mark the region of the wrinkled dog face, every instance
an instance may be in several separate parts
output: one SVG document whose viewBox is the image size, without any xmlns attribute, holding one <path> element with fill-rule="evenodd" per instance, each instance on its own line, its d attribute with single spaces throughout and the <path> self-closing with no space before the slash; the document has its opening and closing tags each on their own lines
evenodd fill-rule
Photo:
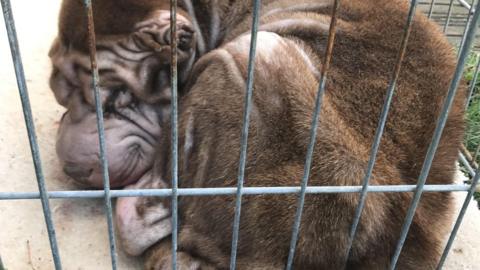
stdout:
<svg viewBox="0 0 480 270">
<path fill-rule="evenodd" d="M 108 168 L 112 187 L 120 187 L 135 182 L 152 167 L 155 145 L 162 134 L 161 126 L 164 119 L 168 119 L 170 95 L 170 14 L 167 10 L 157 10 L 149 15 L 147 19 L 137 24 L 134 32 L 127 35 L 97 35 L 97 61 L 100 75 L 99 86 L 105 117 L 106 152 L 108 160 Z M 102 187 L 102 173 L 99 157 L 99 146 L 90 63 L 88 53 L 77 50 L 67 44 L 63 44 L 57 39 L 54 43 L 50 52 L 53 68 L 50 85 L 58 102 L 67 109 L 61 121 L 57 139 L 57 153 L 64 166 L 64 172 L 85 186 Z M 177 19 L 178 37 L 179 84 L 185 81 L 195 58 L 195 38 L 190 21 L 180 14 Z"/>
</svg>

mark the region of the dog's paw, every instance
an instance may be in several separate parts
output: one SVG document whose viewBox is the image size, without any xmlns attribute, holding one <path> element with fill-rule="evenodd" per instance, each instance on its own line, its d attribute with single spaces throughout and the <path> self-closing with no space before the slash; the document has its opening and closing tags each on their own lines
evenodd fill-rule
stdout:
<svg viewBox="0 0 480 270">
<path fill-rule="evenodd" d="M 116 205 L 116 212 L 115 216 L 116 220 L 117 230 L 121 245 L 125 252 L 133 256 L 139 256 L 146 250 L 160 241 L 164 238 L 169 236 L 171 232 L 171 224 L 170 211 L 159 197 L 124 197 L 118 199 Z M 161 180 L 152 178 L 152 174 L 148 173 L 135 184 L 127 187 L 127 189 L 153 189 L 166 187 Z"/>
<path fill-rule="evenodd" d="M 145 257 L 145 261 L 144 268 L 147 270 L 172 270 L 172 248 L 171 239 L 166 239 L 149 249 Z M 214 270 L 215 268 L 210 265 L 202 260 L 198 258 L 192 257 L 189 253 L 182 251 L 177 251 L 177 270 Z"/>
</svg>

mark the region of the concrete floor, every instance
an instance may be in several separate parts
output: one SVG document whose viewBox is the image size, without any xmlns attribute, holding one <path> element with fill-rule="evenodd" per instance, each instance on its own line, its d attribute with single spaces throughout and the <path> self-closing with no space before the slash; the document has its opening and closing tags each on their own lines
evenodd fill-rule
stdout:
<svg viewBox="0 0 480 270">
<path fill-rule="evenodd" d="M 57 105 L 48 87 L 48 79 L 50 67 L 47 55 L 50 44 L 56 33 L 57 16 L 60 0 L 41 1 L 16 0 L 12 2 L 25 70 L 45 176 L 49 190 L 76 190 L 81 189 L 62 173 L 54 149 L 55 137 L 58 121 L 64 109 Z M 3 20 L 0 20 L 0 122 L 2 126 L 0 130 L 0 192 L 37 191 L 35 176 L 13 69 Z M 64 269 L 110 269 L 106 221 L 103 208 L 103 200 L 50 200 L 62 262 Z M 36 200 L 28 201 L 0 201 L 0 255 L 6 268 L 10 270 L 35 269 L 53 269 L 53 264 L 40 202 Z M 446 269 L 480 269 L 480 212 L 472 204 L 468 212 L 448 261 Z M 126 257 L 119 246 L 119 269 L 142 269 L 138 259 Z M 458 194 L 459 203 L 464 194 Z"/>
</svg>

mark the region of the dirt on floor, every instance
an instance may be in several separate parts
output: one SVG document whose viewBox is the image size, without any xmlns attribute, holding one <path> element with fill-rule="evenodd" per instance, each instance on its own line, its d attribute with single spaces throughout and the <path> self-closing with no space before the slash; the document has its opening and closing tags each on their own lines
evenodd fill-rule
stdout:
<svg viewBox="0 0 480 270">
<path fill-rule="evenodd" d="M 55 138 L 58 122 L 64 110 L 56 102 L 48 86 L 50 66 L 47 54 L 51 43 L 56 33 L 57 14 L 60 4 L 59 0 L 40 1 L 16 0 L 12 3 L 29 92 L 45 178 L 49 190 L 76 190 L 81 189 L 62 173 L 59 162 L 55 154 Z M 18 92 L 3 20 L 0 21 L 0 125 L 0 192 L 18 192 L 37 191 L 37 185 Z M 67 269 L 111 269 L 107 229 L 102 199 L 90 200 L 50 200 L 63 268 Z M 20 200 L 16 201 L 0 201 L 0 255 L 5 267 L 10 270 L 35 269 L 53 269 L 53 263 L 40 201 L 36 200 Z M 480 213 L 472 203 L 467 213 L 447 262 L 446 269 L 480 269 Z M 119 269 L 141 269 L 140 259 L 127 257 L 119 246 Z M 459 207 L 466 193 L 456 194 Z"/>
</svg>

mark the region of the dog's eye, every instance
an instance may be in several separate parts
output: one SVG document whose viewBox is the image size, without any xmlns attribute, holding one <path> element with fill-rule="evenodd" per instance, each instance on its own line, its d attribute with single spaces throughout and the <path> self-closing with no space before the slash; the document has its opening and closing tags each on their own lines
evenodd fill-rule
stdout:
<svg viewBox="0 0 480 270">
<path fill-rule="evenodd" d="M 110 112 L 114 112 L 116 108 L 117 109 L 129 106 L 133 101 L 133 97 L 131 93 L 131 92 L 126 85 L 122 84 L 113 88 L 109 91 L 111 93 L 110 94 L 105 105 L 105 110 Z"/>
<path fill-rule="evenodd" d="M 110 90 L 114 93 L 118 95 L 124 93 L 128 92 L 129 91 L 128 87 L 124 84 L 123 84 L 114 87 Z"/>
</svg>

